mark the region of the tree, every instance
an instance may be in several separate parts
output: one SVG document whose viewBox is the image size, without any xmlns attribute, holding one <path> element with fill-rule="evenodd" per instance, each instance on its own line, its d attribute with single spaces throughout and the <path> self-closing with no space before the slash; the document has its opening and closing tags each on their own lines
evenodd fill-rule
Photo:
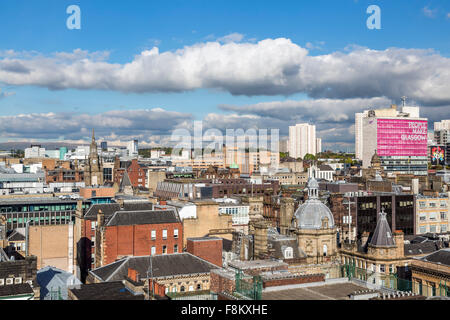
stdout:
<svg viewBox="0 0 450 320">
<path fill-rule="evenodd" d="M 316 160 L 316 157 L 313 155 L 308 153 L 308 154 L 305 155 L 303 159 L 305 161 L 312 161 Z"/>
</svg>

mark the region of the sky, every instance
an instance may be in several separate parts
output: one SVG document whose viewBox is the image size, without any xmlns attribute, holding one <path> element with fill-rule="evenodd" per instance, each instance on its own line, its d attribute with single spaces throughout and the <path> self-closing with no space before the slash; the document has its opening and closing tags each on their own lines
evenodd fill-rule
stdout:
<svg viewBox="0 0 450 320">
<path fill-rule="evenodd" d="M 407 104 L 421 106 L 421 115 L 428 118 L 431 128 L 433 122 L 450 118 L 450 2 L 443 0 L 420 1 L 416 0 L 376 1 L 350 0 L 280 1 L 229 0 L 185 1 L 22 0 L 8 1 L 2 0 L 0 7 L 0 141 L 55 141 L 82 142 L 90 140 L 90 129 L 95 128 L 97 139 L 119 144 L 137 138 L 141 147 L 165 144 L 176 129 L 192 129 L 194 121 L 202 121 L 203 129 L 279 129 L 280 136 L 287 136 L 289 125 L 305 122 L 315 124 L 324 149 L 354 151 L 354 113 L 370 108 L 387 107 L 393 103 L 400 104 L 400 96 L 407 96 Z M 381 29 L 368 29 L 366 21 L 372 14 L 365 11 L 371 4 L 380 7 Z M 65 11 L 72 4 L 80 7 L 80 29 L 68 29 L 66 22 L 71 15 Z"/>
</svg>

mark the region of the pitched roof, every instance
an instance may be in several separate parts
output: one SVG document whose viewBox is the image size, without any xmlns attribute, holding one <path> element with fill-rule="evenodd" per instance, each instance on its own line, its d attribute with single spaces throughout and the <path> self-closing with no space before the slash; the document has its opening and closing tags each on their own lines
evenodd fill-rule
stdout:
<svg viewBox="0 0 450 320">
<path fill-rule="evenodd" d="M 218 267 L 207 261 L 186 252 L 181 253 L 158 255 L 152 256 L 153 276 L 155 278 L 171 276 L 177 276 L 202 273 L 208 273 L 213 269 L 217 269 Z M 147 273 L 150 269 L 150 256 L 144 256 L 140 257 L 128 257 L 105 266 L 90 271 L 95 277 L 103 281 L 111 281 L 122 280 L 126 278 L 128 274 L 128 268 L 131 268 L 137 271 L 143 279 L 147 278 Z"/>
<path fill-rule="evenodd" d="M 390 227 L 386 218 L 386 214 L 383 209 L 383 211 L 378 215 L 380 215 L 373 235 L 370 241 L 370 245 L 375 246 L 395 246 L 395 244 Z"/>
<path fill-rule="evenodd" d="M 423 242 L 413 242 L 404 245 L 404 252 L 406 256 L 411 255 L 420 255 L 434 252 L 439 249 L 439 245 L 436 242 L 432 241 L 427 241 Z"/>
<path fill-rule="evenodd" d="M 154 205 L 150 202 L 144 202 L 140 201 L 138 202 L 125 202 L 122 208 L 119 203 L 99 204 L 95 204 L 91 206 L 85 214 L 84 218 L 90 220 L 95 220 L 97 217 L 98 211 L 101 210 L 105 217 L 105 222 L 111 217 L 118 211 L 131 211 L 152 210 Z"/>
<path fill-rule="evenodd" d="M 26 239 L 25 235 L 24 235 L 17 230 L 15 230 L 9 235 L 8 240 L 9 241 L 25 241 Z"/>
<path fill-rule="evenodd" d="M 432 262 L 448 266 L 450 266 L 450 248 L 445 248 L 447 249 L 442 249 L 423 257 L 419 259 L 425 261 L 429 262 Z"/>
<path fill-rule="evenodd" d="M 131 181 L 127 172 L 128 171 L 125 171 L 119 186 L 119 192 L 123 192 L 125 189 L 125 187 L 133 187 Z"/>
<path fill-rule="evenodd" d="M 81 300 L 144 300 L 145 296 L 142 294 L 134 294 L 129 290 L 126 287 L 122 281 L 116 281 L 112 282 L 107 282 L 88 284 L 83 284 L 69 289 L 74 296 Z"/>
<path fill-rule="evenodd" d="M 117 211 L 109 220 L 106 224 L 106 226 L 133 225 L 151 224 L 172 223 L 176 223 L 181 221 L 177 213 L 173 210 L 143 210 L 141 211 Z"/>
</svg>

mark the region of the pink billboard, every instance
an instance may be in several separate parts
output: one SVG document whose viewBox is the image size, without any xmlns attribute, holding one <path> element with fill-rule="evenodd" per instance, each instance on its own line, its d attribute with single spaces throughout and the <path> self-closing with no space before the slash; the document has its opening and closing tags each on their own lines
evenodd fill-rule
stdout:
<svg viewBox="0 0 450 320">
<path fill-rule="evenodd" d="M 377 119 L 377 152 L 379 156 L 427 156 L 427 121 L 423 120 L 393 119 Z"/>
</svg>

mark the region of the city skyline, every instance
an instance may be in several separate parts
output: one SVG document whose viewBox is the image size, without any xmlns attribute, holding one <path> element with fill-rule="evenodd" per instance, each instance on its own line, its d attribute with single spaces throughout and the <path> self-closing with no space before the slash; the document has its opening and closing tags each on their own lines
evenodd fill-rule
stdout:
<svg viewBox="0 0 450 320">
<path fill-rule="evenodd" d="M 204 127 L 222 130 L 239 128 L 280 129 L 280 137 L 288 136 L 288 126 L 306 122 L 317 126 L 317 138 L 322 138 L 323 149 L 354 151 L 354 114 L 369 108 L 389 107 L 392 103 L 400 104 L 400 97 L 408 96 L 407 105 L 418 105 L 430 124 L 448 115 L 450 97 L 442 84 L 448 81 L 450 45 L 440 37 L 441 30 L 448 30 L 450 6 L 443 1 L 419 2 L 374 3 L 350 0 L 341 2 L 297 3 L 285 1 L 281 7 L 273 1 L 257 8 L 249 4 L 193 2 L 186 4 L 174 1 L 168 4 L 144 4 L 136 1 L 131 5 L 104 2 L 62 1 L 55 6 L 51 1 L 42 1 L 38 4 L 19 2 L 3 4 L 0 20 L 15 29 L 15 36 L 4 28 L 0 32 L 2 43 L 0 50 L 0 118 L 2 141 L 64 141 L 88 144 L 91 128 L 96 128 L 98 139 L 124 145 L 128 140 L 139 139 L 141 145 L 148 147 L 166 143 L 174 129 L 181 128 L 191 129 L 193 121 L 203 120 Z M 81 13 L 81 30 L 66 29 L 66 8 L 72 4 L 80 5 Z M 379 4 L 382 22 L 381 30 L 368 30 L 366 8 L 371 4 Z M 42 36 L 38 39 L 29 31 L 39 26 Z M 232 24 L 227 22 L 230 16 L 236 17 Z"/>
</svg>

